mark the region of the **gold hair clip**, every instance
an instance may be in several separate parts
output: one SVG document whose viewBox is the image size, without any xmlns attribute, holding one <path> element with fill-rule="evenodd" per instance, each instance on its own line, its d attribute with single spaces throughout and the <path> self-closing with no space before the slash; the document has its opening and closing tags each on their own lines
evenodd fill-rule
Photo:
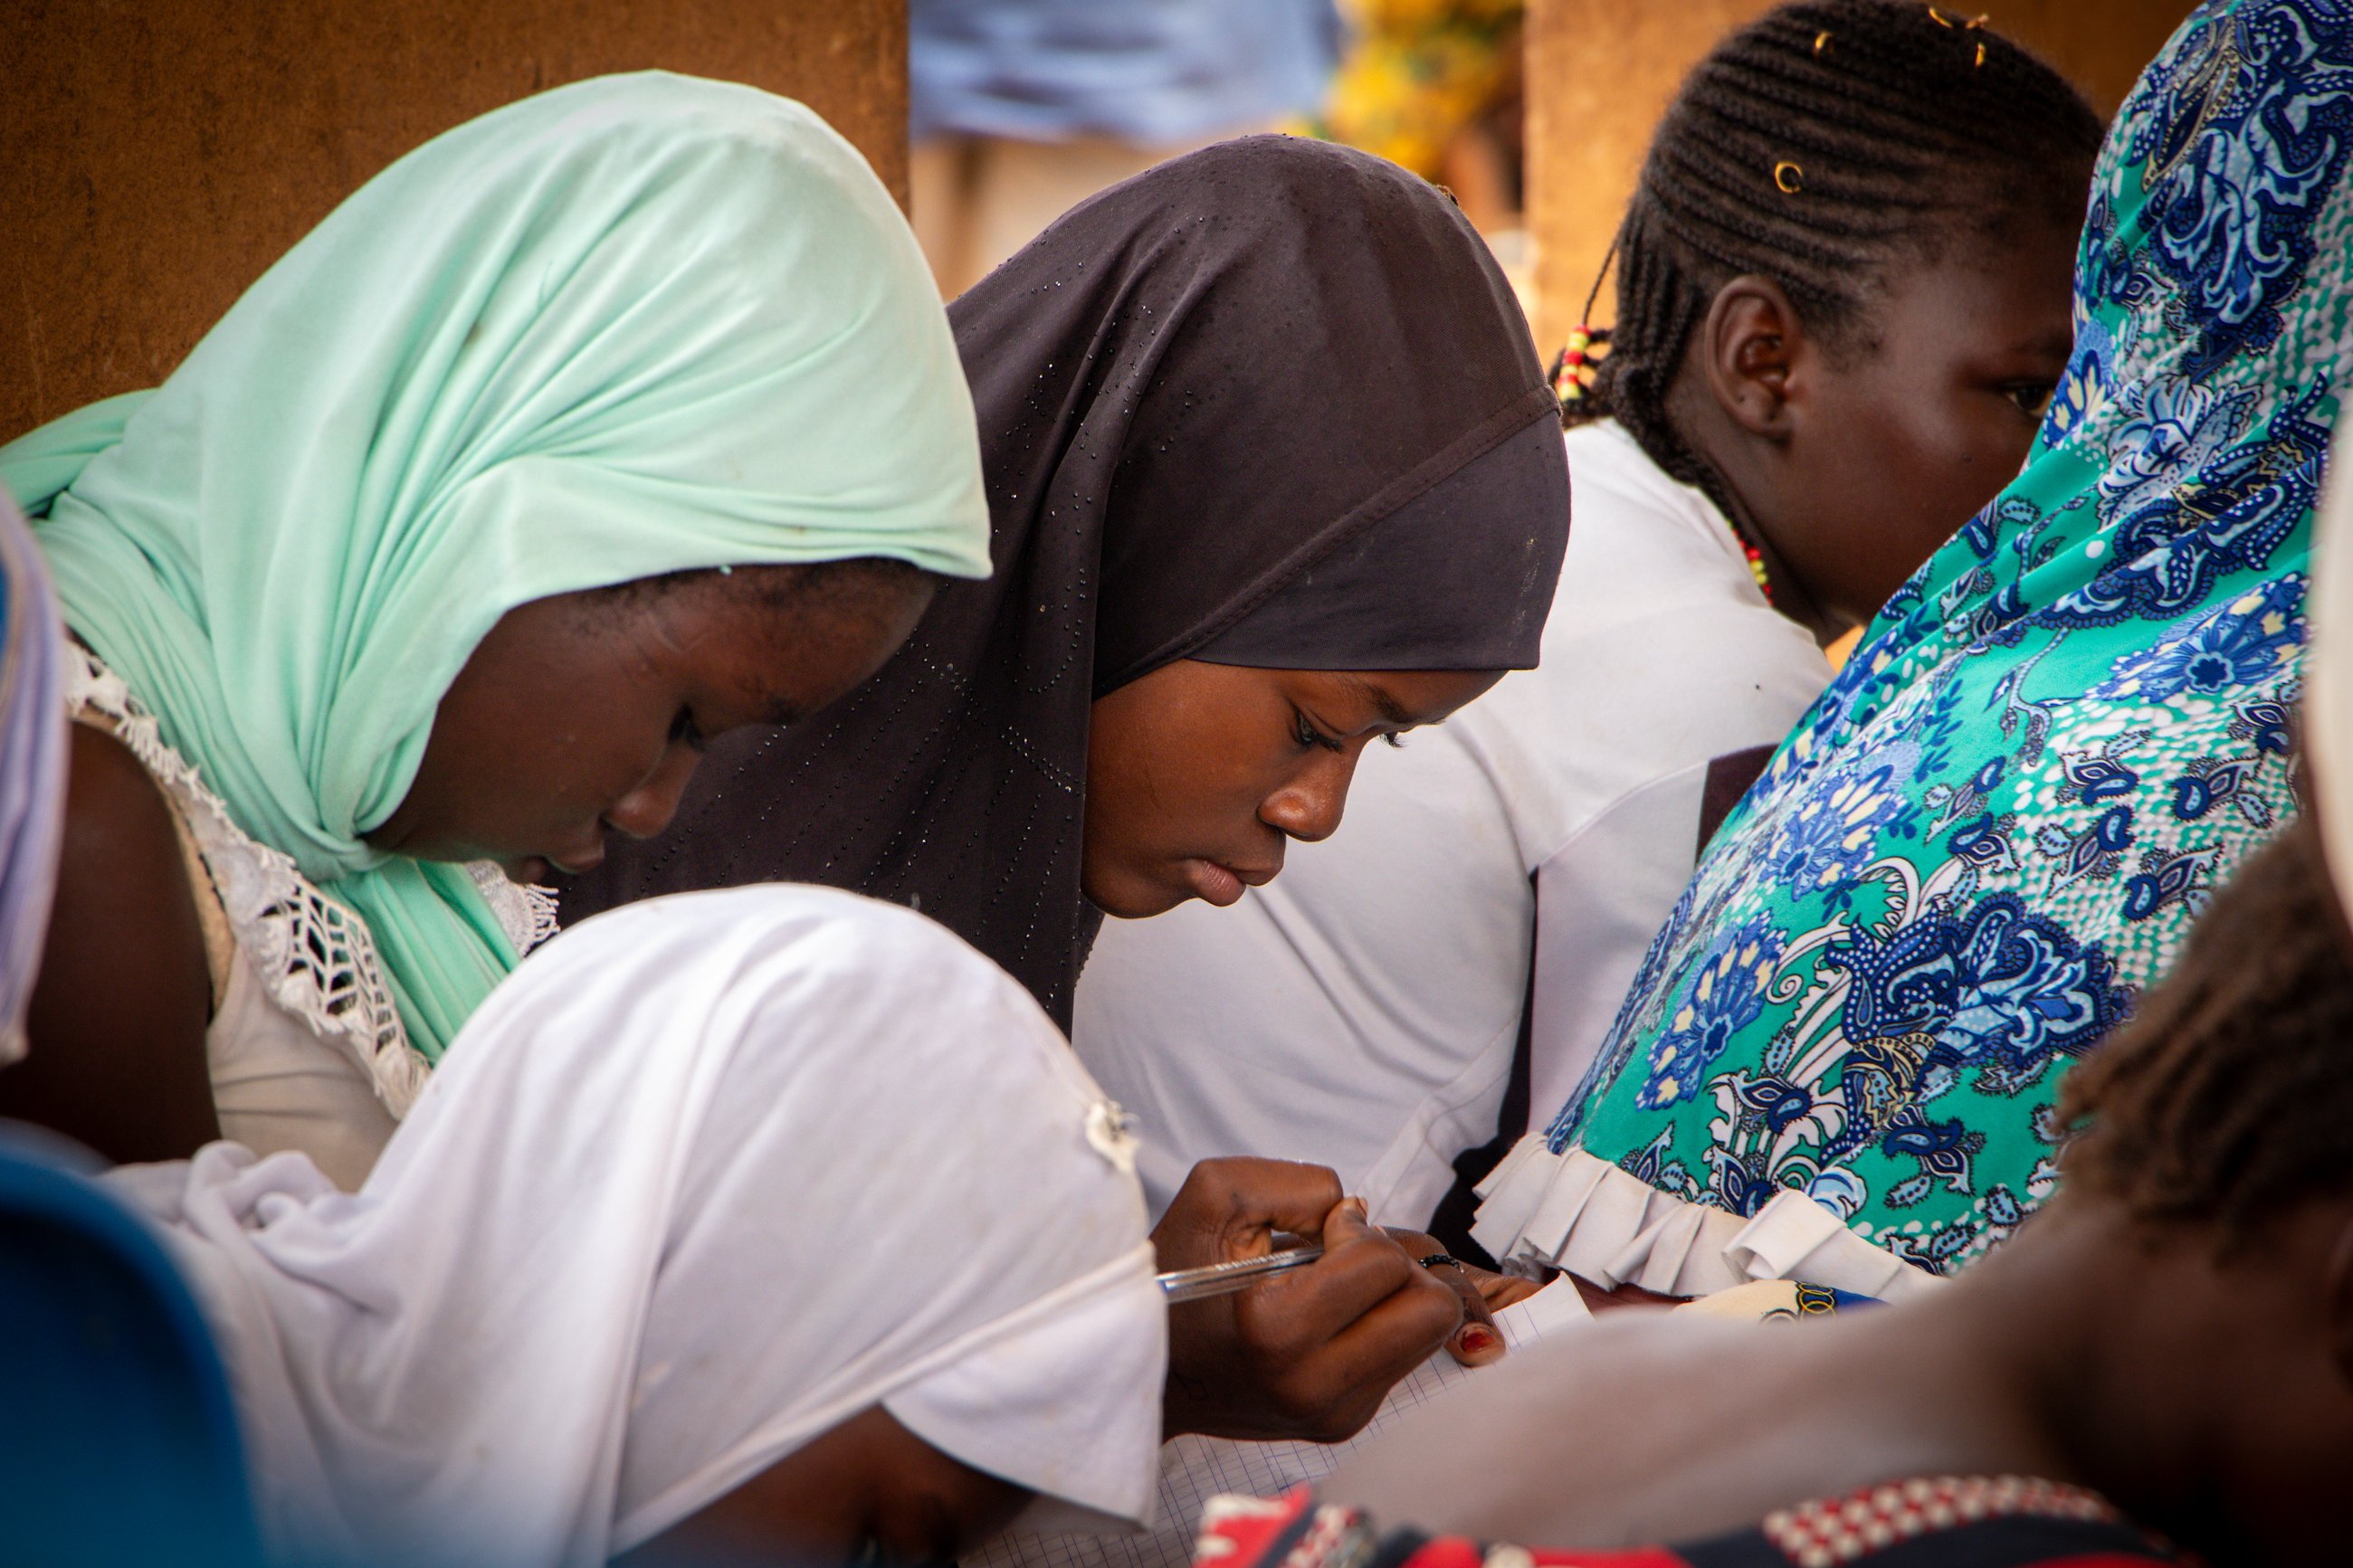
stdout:
<svg viewBox="0 0 2353 1568">
<path fill-rule="evenodd" d="M 1828 29 L 1818 33 L 1812 47 L 1812 53 L 1818 57 L 1823 54 L 1831 38 L 1831 34 Z"/>
<path fill-rule="evenodd" d="M 1976 49 L 1973 68 L 1981 68 L 1985 62 L 1986 49 L 1984 44 L 1980 43 L 1976 46 Z"/>
<path fill-rule="evenodd" d="M 1955 23 L 1935 5 L 1931 5 L 1926 7 L 1930 18 L 1937 25 L 1949 28 L 1954 27 Z"/>
<path fill-rule="evenodd" d="M 1803 170 L 1798 163 L 1784 160 L 1776 163 L 1773 172 L 1773 180 L 1778 188 L 1785 194 L 1800 194 L 1803 189 Z"/>
</svg>

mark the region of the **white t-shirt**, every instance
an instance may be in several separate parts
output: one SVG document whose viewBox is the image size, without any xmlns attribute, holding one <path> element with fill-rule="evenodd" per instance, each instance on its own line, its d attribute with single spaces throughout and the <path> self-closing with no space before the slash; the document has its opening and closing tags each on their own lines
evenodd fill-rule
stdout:
<svg viewBox="0 0 2353 1568">
<path fill-rule="evenodd" d="M 1138 1168 L 1156 1214 L 1197 1160 L 1231 1153 L 1292 1158 L 1331 1165 L 1384 1223 L 1421 1226 L 1454 1182 L 1453 1158 L 1493 1140 L 1526 1016 L 1531 1104 L 1541 1120 L 1565 1101 L 1598 1049 L 1643 954 L 1694 869 L 1712 763 L 1722 796 L 1732 760 L 1778 742 L 1828 681 L 1830 668 L 1810 636 L 1767 605 L 1724 518 L 1701 492 L 1668 478 L 1614 422 L 1567 435 L 1575 519 L 1537 670 L 1513 674 L 1445 725 L 1363 758 L 1339 832 L 1324 844 L 1293 844 L 1282 877 L 1226 910 L 1194 902 L 1151 921 L 1106 922 L 1077 988 L 1073 1036 L 1082 1058 L 1107 1091 L 1138 1117 L 1145 1152 Z"/>
</svg>

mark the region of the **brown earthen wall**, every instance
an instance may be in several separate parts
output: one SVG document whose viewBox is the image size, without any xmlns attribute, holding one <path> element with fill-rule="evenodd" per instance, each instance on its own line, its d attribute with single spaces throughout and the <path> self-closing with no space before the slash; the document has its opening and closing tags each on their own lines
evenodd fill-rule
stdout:
<svg viewBox="0 0 2353 1568">
<path fill-rule="evenodd" d="M 615 70 L 658 68 L 748 82 L 806 100 L 856 143 L 905 201 L 905 0 L 6 0 L 0 7 L 0 59 L 12 63 L 0 100 L 0 441 L 96 397 L 155 384 L 273 260 L 375 171 L 443 130 L 535 90 Z"/>
<path fill-rule="evenodd" d="M 1535 252 L 1536 336 L 1547 359 L 1576 321 L 1631 190 L 1652 129 L 1684 73 L 1725 32 L 1769 8 L 1769 0 L 1529 0 L 1527 78 L 1528 220 Z M 2104 114 L 2111 111 L 2191 5 L 2189 0 L 1973 0 L 1960 14 L 1987 14 L 1990 23 L 2040 52 L 2083 87 Z M 1606 321 L 1612 303 L 1606 288 L 1596 313 Z"/>
</svg>

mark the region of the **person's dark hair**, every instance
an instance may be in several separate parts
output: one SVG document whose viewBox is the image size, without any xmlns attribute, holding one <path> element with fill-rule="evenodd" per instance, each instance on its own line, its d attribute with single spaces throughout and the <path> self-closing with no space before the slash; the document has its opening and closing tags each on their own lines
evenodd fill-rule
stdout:
<svg viewBox="0 0 2353 1568">
<path fill-rule="evenodd" d="M 1886 0 L 1810 0 L 1781 6 L 1722 42 L 1686 79 L 1658 128 L 1614 247 L 1619 305 L 1592 388 L 1563 405 L 1567 426 L 1614 416 L 1663 469 L 1726 503 L 1719 483 L 1669 426 L 1663 404 L 1690 338 L 1725 283 L 1746 273 L 1772 278 L 1797 305 L 1808 330 L 1838 348 L 1863 347 L 1870 292 L 1901 262 L 1934 260 L 1954 237 L 2000 234 L 2022 218 L 2080 223 L 2104 125 L 2086 100 L 2054 69 L 1965 13 Z"/>
<path fill-rule="evenodd" d="M 688 569 L 628 581 L 585 592 L 578 596 L 577 614 L 593 619 L 622 612 L 640 612 L 678 591 L 697 587 L 718 594 L 733 611 L 755 616 L 781 648 L 802 634 L 800 617 L 812 611 L 867 616 L 888 615 L 917 589 L 934 588 L 947 579 L 905 562 L 883 557 L 856 557 L 822 563 Z"/>
<path fill-rule="evenodd" d="M 2137 1217 L 2153 1223 L 2213 1223 L 2228 1248 L 2250 1237 L 2264 1217 L 2303 1200 L 2353 1193 L 2353 1163 L 2344 1156 L 2353 1124 L 2353 948 L 2311 819 L 2303 816 L 2249 860 L 2196 923 L 2179 963 L 2110 1040 L 2068 1073 L 2056 1113 L 2061 1127 L 2082 1127 L 2062 1156 L 2063 1180 L 2120 1201 Z"/>
<path fill-rule="evenodd" d="M 882 556 L 852 558 L 793 565 L 753 565 L 733 568 L 691 568 L 631 580 L 588 591 L 586 599 L 598 606 L 643 604 L 695 583 L 724 579 L 733 595 L 745 604 L 764 609 L 791 609 L 816 601 L 911 590 L 927 580 L 944 580 L 909 563 Z"/>
</svg>

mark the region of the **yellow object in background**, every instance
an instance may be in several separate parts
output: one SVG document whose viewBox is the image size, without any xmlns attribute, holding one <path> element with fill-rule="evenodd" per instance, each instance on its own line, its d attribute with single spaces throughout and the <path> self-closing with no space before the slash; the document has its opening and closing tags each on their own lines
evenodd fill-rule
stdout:
<svg viewBox="0 0 2353 1568">
<path fill-rule="evenodd" d="M 1842 668 L 1860 642 L 1863 628 L 1857 626 L 1827 646 L 1824 650 L 1827 658 L 1834 671 Z"/>
<path fill-rule="evenodd" d="M 1455 138 L 1517 90 L 1523 0 L 1340 0 L 1352 37 L 1321 114 L 1304 128 L 1308 132 L 1375 153 L 1436 181 L 1446 174 L 1448 150 Z"/>
<path fill-rule="evenodd" d="M 1448 189 L 1471 222 L 1485 237 L 1526 309 L 1533 301 L 1534 271 L 1523 216 L 1523 31 L 1525 0 L 1336 0 L 1350 36 L 1319 113 L 1283 129 L 1350 145 L 1400 164 Z"/>
</svg>

